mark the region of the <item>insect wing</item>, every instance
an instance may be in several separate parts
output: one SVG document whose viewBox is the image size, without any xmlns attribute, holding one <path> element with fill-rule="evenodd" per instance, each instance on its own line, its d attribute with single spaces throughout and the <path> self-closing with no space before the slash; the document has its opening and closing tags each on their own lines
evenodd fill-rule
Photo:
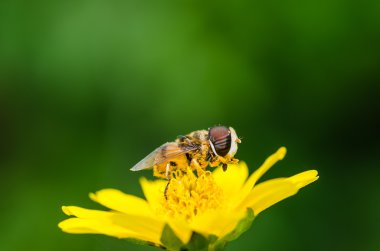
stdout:
<svg viewBox="0 0 380 251">
<path fill-rule="evenodd" d="M 163 146 L 159 147 L 152 152 L 143 159 L 133 166 L 130 170 L 133 171 L 137 171 L 141 170 L 148 169 L 152 168 L 154 166 L 156 157 L 159 152 L 161 149 L 165 144 Z"/>
<path fill-rule="evenodd" d="M 167 161 L 175 158 L 181 155 L 195 150 L 199 148 L 199 147 L 195 145 L 191 145 L 180 147 L 177 143 L 173 142 L 169 142 L 164 144 L 156 149 L 155 150 L 140 161 L 129 170 L 134 171 L 138 171 L 152 168 L 154 165 L 163 163 Z"/>
<path fill-rule="evenodd" d="M 170 142 L 172 143 L 167 143 L 162 146 L 160 150 L 161 150 L 161 154 L 160 152 L 156 157 L 154 164 L 160 164 L 168 161 L 174 159 L 179 156 L 190 152 L 199 149 L 199 146 L 195 145 L 188 145 L 180 146 L 176 143 L 174 142 Z"/>
</svg>

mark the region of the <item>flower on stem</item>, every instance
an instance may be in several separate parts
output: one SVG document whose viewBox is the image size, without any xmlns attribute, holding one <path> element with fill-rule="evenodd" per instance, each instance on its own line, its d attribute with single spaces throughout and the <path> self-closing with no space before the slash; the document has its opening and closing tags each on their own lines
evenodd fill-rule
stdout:
<svg viewBox="0 0 380 251">
<path fill-rule="evenodd" d="M 95 233 L 133 240 L 140 243 L 152 245 L 170 250 L 223 250 L 226 244 L 238 237 L 249 228 L 254 218 L 264 210 L 280 201 L 297 193 L 299 189 L 313 182 L 319 178 L 316 170 L 306 171 L 287 178 L 277 178 L 256 184 L 259 179 L 278 161 L 284 158 L 287 150 L 283 147 L 265 160 L 265 162 L 253 174 L 248 177 L 248 168 L 244 162 L 228 166 L 227 172 L 223 172 L 221 166 L 212 172 L 206 171 L 198 176 L 190 170 L 185 173 L 179 171 L 171 173 L 170 183 L 164 180 L 150 181 L 144 178 L 139 179 L 141 184 L 146 200 L 122 192 L 114 189 L 104 189 L 90 195 L 91 199 L 112 210 L 109 211 L 92 210 L 73 206 L 62 206 L 63 213 L 73 217 L 59 223 L 59 227 L 64 231 L 70 233 Z"/>
</svg>

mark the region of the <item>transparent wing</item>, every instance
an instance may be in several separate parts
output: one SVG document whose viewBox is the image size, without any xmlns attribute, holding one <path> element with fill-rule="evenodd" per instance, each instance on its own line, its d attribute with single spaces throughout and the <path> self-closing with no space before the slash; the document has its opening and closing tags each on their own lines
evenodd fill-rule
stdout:
<svg viewBox="0 0 380 251">
<path fill-rule="evenodd" d="M 199 148 L 200 147 L 196 145 L 192 145 L 184 146 L 180 147 L 177 143 L 173 142 L 168 142 L 159 147 L 140 161 L 129 170 L 133 171 L 137 171 L 152 168 L 154 165 L 163 163 L 171 159 L 173 159 L 181 155 L 195 150 Z"/>
<path fill-rule="evenodd" d="M 199 149 L 199 145 L 191 145 L 179 146 L 177 143 L 173 142 L 172 142 L 164 144 L 161 148 L 161 152 L 156 157 L 154 165 L 155 164 L 160 164 L 166 162 L 179 156 L 195 150 Z"/>
<path fill-rule="evenodd" d="M 164 145 L 159 147 L 152 152 L 143 159 L 133 166 L 130 170 L 133 171 L 137 171 L 141 170 L 148 169 L 152 168 L 154 166 L 156 157 L 160 150 L 165 144 Z"/>
</svg>

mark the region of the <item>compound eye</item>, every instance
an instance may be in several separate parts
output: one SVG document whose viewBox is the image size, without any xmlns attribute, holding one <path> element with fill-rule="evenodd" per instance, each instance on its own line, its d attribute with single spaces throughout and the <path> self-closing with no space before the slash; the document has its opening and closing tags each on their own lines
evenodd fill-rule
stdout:
<svg viewBox="0 0 380 251">
<path fill-rule="evenodd" d="M 231 147 L 231 134 L 229 128 L 228 128 L 224 126 L 217 126 L 209 129 L 209 138 L 214 147 L 216 153 L 220 156 L 226 156 L 229 151 Z"/>
</svg>

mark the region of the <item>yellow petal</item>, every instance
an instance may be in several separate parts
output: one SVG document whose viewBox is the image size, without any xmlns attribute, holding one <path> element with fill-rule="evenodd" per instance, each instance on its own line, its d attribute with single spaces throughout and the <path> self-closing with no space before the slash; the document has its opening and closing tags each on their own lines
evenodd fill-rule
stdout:
<svg viewBox="0 0 380 251">
<path fill-rule="evenodd" d="M 99 234 L 104 234 L 115 237 L 122 238 L 126 238 L 131 237 L 134 233 L 116 225 L 114 225 L 110 222 L 104 219 L 93 219 L 75 218 L 71 218 L 63 221 L 58 224 L 58 225 L 64 232 L 78 234 L 88 233 Z"/>
<path fill-rule="evenodd" d="M 129 230 L 124 227 L 118 225 L 107 219 L 92 219 L 74 218 L 70 218 L 59 223 L 58 227 L 59 226 L 64 232 L 76 234 L 103 234 L 114 237 L 121 238 L 132 238 L 155 243 L 160 244 L 160 241 L 154 236 L 148 236 L 143 233 L 139 233 Z"/>
<path fill-rule="evenodd" d="M 215 171 L 212 172 L 213 177 L 216 184 L 223 189 L 223 193 L 225 198 L 231 198 L 235 197 L 234 195 L 240 191 L 246 180 L 248 175 L 248 168 L 245 162 L 241 162 L 237 164 L 228 165 L 227 171 L 223 171 L 222 167 L 218 167 Z"/>
<path fill-rule="evenodd" d="M 154 212 L 156 212 L 162 208 L 162 201 L 164 198 L 164 192 L 167 182 L 168 181 L 162 180 L 149 181 L 145 178 L 143 176 L 140 180 L 140 182 L 144 195 Z"/>
<path fill-rule="evenodd" d="M 219 210 L 211 210 L 205 212 L 200 215 L 197 215 L 190 223 L 191 228 L 195 231 L 207 237 L 209 234 L 215 235 L 221 238 L 233 231 L 239 222 L 245 215 L 245 214 L 241 212 L 237 213 Z"/>
<path fill-rule="evenodd" d="M 234 200 L 235 205 L 239 205 L 241 201 L 243 201 L 248 195 L 251 191 L 254 186 L 261 177 L 277 162 L 285 157 L 286 153 L 286 147 L 282 147 L 277 150 L 277 152 L 268 157 L 260 167 L 249 177 L 241 190 Z"/>
<path fill-rule="evenodd" d="M 140 216 L 132 216 L 124 214 L 114 214 L 111 218 L 114 223 L 127 229 L 131 230 L 137 234 L 141 235 L 144 240 L 149 240 L 154 242 L 159 244 L 159 242 L 164 225 L 164 222 L 160 220 L 155 218 L 151 218 Z"/>
<path fill-rule="evenodd" d="M 192 229 L 190 228 L 188 223 L 180 218 L 175 218 L 177 219 L 172 218 L 168 218 L 167 221 L 169 225 L 174 232 L 177 237 L 183 242 L 181 243 L 187 244 L 189 241 L 191 237 L 192 233 Z"/>
<path fill-rule="evenodd" d="M 86 209 L 74 206 L 69 206 L 67 207 L 63 207 L 63 210 L 66 214 L 78 217 L 66 220 L 60 223 L 59 226 L 63 231 L 73 233 L 94 233 L 96 232 L 113 236 L 120 238 L 135 238 L 156 243 L 159 243 L 160 238 L 164 223 L 153 216 L 151 217 L 131 215 L 115 212 L 107 212 L 103 211 Z"/>
<path fill-rule="evenodd" d="M 300 173 L 288 178 L 288 180 L 289 180 L 296 185 L 298 189 L 299 189 L 315 181 L 319 178 L 318 176 L 318 172 L 315 170 L 311 170 L 307 171 Z"/>
<path fill-rule="evenodd" d="M 75 216 L 81 218 L 101 218 L 108 217 L 110 213 L 110 212 L 103 211 L 99 210 L 95 210 L 87 209 L 75 206 L 62 206 L 62 210 L 66 215 L 71 216 Z"/>
<path fill-rule="evenodd" d="M 256 215 L 257 215 L 264 210 L 280 201 L 293 195 L 297 193 L 299 189 L 313 182 L 318 179 L 317 171 L 311 170 L 296 175 L 289 178 L 282 178 L 274 179 L 261 183 L 254 187 L 250 193 L 240 206 L 243 207 L 251 207 Z"/>
<path fill-rule="evenodd" d="M 286 154 L 286 148 L 284 147 L 282 147 L 278 149 L 277 152 L 268 157 L 262 165 L 250 176 L 245 185 L 250 189 L 254 188 L 253 187 L 260 178 L 276 163 L 284 158 Z"/>
<path fill-rule="evenodd" d="M 144 200 L 135 196 L 126 194 L 118 190 L 114 189 L 104 189 L 94 193 L 90 193 L 90 198 L 95 201 L 113 210 L 128 214 L 135 215 L 150 216 L 152 215 L 152 211 L 147 202 Z"/>
</svg>

